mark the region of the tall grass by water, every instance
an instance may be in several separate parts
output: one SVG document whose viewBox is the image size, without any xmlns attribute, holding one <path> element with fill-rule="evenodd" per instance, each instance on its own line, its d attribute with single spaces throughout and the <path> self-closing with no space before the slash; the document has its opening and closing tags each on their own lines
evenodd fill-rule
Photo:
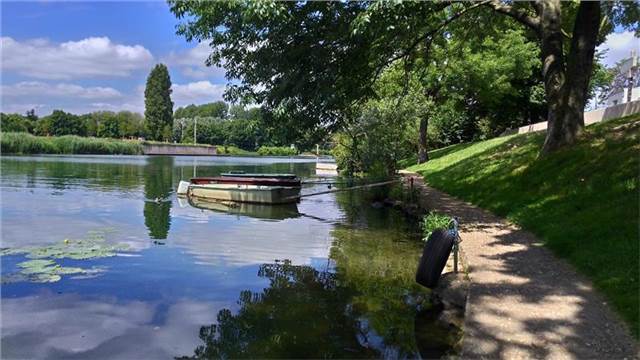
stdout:
<svg viewBox="0 0 640 360">
<path fill-rule="evenodd" d="M 0 135 L 0 149 L 3 154 L 119 154 L 134 155 L 143 153 L 143 147 L 139 142 L 87 137 L 82 137 L 73 135 L 69 135 L 57 137 L 43 137 L 21 132 L 2 132 Z"/>
<path fill-rule="evenodd" d="M 566 259 L 581 272 L 588 276 L 614 307 L 629 323 L 636 337 L 640 334 L 640 300 L 638 223 L 639 215 L 638 203 L 640 160 L 640 115 L 604 122 L 587 127 L 579 143 L 543 157 L 538 156 L 545 134 L 539 133 L 502 137 L 481 142 L 456 145 L 430 152 L 431 161 L 408 168 L 423 175 L 429 185 L 486 209 L 506 218 L 537 235 L 556 255 Z"/>
</svg>

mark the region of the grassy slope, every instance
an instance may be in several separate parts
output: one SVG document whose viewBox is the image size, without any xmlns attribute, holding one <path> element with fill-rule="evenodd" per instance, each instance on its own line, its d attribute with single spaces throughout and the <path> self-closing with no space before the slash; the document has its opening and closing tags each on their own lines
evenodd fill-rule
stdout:
<svg viewBox="0 0 640 360">
<path fill-rule="evenodd" d="M 509 136 L 471 144 L 461 144 L 431 152 L 432 160 L 424 164 L 414 165 L 408 169 L 422 174 L 430 185 L 505 217 L 536 234 L 554 252 L 574 265 L 577 269 L 591 278 L 595 285 L 630 325 L 636 337 L 640 334 L 639 311 L 639 232 L 640 114 L 629 117 L 610 121 L 588 127 L 582 140 L 575 146 L 540 159 L 536 157 L 545 137 L 541 133 Z"/>
</svg>

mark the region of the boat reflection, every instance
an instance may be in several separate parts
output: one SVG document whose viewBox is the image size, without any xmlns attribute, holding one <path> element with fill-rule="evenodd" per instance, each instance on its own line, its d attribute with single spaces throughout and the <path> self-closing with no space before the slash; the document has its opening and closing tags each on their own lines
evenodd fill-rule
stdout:
<svg viewBox="0 0 640 360">
<path fill-rule="evenodd" d="M 187 200 L 191 206 L 199 209 L 231 214 L 240 216 L 244 216 L 261 219 L 276 220 L 281 220 L 295 218 L 302 216 L 299 212 L 296 203 L 278 204 L 261 204 L 245 203 L 225 201 L 218 201 L 194 197 L 188 197 Z"/>
</svg>

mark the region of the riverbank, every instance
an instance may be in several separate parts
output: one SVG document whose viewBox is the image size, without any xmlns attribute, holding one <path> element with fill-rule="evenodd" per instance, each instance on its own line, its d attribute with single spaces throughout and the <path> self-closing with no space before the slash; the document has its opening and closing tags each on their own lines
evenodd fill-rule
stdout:
<svg viewBox="0 0 640 360">
<path fill-rule="evenodd" d="M 638 189 L 640 116 L 636 115 L 587 127 L 581 141 L 575 146 L 539 159 L 537 155 L 545 134 L 516 135 L 470 144 L 461 144 L 434 151 L 429 162 L 407 168 L 422 175 L 429 186 L 490 211 L 495 214 L 507 219 L 509 223 L 497 221 L 484 222 L 474 218 L 465 220 L 478 232 L 478 236 L 488 236 L 482 229 L 492 229 L 500 232 L 482 241 L 487 245 L 479 248 L 475 260 L 492 259 L 497 262 L 480 271 L 479 276 L 492 267 L 506 279 L 520 279 L 523 283 L 510 289 L 517 292 L 522 285 L 548 287 L 530 304 L 532 310 L 536 304 L 561 295 L 563 291 L 577 297 L 566 301 L 574 303 L 573 310 L 587 309 L 589 303 L 598 297 L 590 288 L 589 281 L 603 294 L 607 301 L 626 321 L 636 338 L 639 332 L 638 265 Z M 590 280 L 579 279 L 580 289 L 574 287 L 573 291 L 551 274 L 566 273 L 564 264 L 556 260 L 544 265 L 537 265 L 528 258 L 529 253 L 536 253 L 538 242 L 558 256 L 565 259 Z M 565 321 L 583 329 L 580 311 Z M 539 321 L 532 317 L 520 324 L 523 328 L 532 327 Z M 548 326 L 561 327 L 561 321 L 549 319 Z M 473 256 L 469 257 L 470 269 L 478 268 Z M 524 234 L 524 229 L 534 234 L 525 236 L 522 244 L 518 234 Z M 582 333 L 574 332 L 575 340 L 580 340 Z M 504 252 L 494 253 L 496 248 L 503 248 Z M 541 277 L 532 277 L 537 270 Z M 486 290 L 490 293 L 492 287 L 487 284 Z M 532 271 L 524 277 L 523 271 Z M 588 302 L 580 305 L 576 300 Z M 606 326 L 602 323 L 595 328 Z"/>
<path fill-rule="evenodd" d="M 143 147 L 141 143 L 136 141 L 126 141 L 102 138 L 82 137 L 71 135 L 56 137 L 44 137 L 36 136 L 26 133 L 6 133 L 2 132 L 0 135 L 0 151 L 4 154 L 103 154 L 136 155 L 143 154 Z"/>
<path fill-rule="evenodd" d="M 463 336 L 460 353 L 460 358 L 633 358 L 637 356 L 637 344 L 619 317 L 610 310 L 601 295 L 593 289 L 591 282 L 572 267 L 556 257 L 532 234 L 511 223 L 475 206 L 454 198 L 423 183 L 421 177 L 416 174 L 404 174 L 405 178 L 414 176 L 413 184 L 423 205 L 435 211 L 460 218 L 461 251 L 464 255 L 464 268 L 470 280 L 466 289 L 467 299 L 464 307 Z"/>
<path fill-rule="evenodd" d="M 119 155 L 164 155 L 215 156 L 221 155 L 228 156 L 304 157 L 309 156 L 297 155 L 295 150 L 288 147 L 261 147 L 256 151 L 248 151 L 232 145 L 182 144 L 149 141 L 127 140 L 78 136 L 70 135 L 55 137 L 35 136 L 31 134 L 22 132 L 0 132 L 0 149 L 3 154 L 17 154 L 21 155 L 34 154 L 96 154 Z"/>
</svg>

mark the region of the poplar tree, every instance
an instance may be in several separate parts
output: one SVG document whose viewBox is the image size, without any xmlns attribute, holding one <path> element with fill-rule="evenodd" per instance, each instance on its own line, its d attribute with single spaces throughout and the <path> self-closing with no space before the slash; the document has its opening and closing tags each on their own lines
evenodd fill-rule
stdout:
<svg viewBox="0 0 640 360">
<path fill-rule="evenodd" d="M 145 126 L 147 133 L 147 138 L 154 140 L 163 140 L 168 141 L 172 133 L 173 117 L 173 103 L 171 99 L 171 81 L 167 67 L 163 64 L 157 64 L 150 73 L 147 79 L 145 91 Z"/>
</svg>

